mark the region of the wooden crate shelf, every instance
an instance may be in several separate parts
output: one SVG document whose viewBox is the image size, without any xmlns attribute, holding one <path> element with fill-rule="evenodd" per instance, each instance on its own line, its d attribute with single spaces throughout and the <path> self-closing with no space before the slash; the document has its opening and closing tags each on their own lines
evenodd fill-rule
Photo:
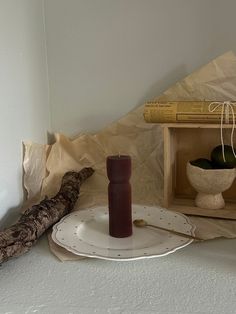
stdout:
<svg viewBox="0 0 236 314">
<path fill-rule="evenodd" d="M 194 214 L 226 218 L 236 218 L 236 179 L 231 188 L 227 191 L 223 193 L 226 203 L 225 208 L 220 210 L 208 210 L 199 208 L 194 205 L 194 200 L 196 193 L 188 181 L 186 170 L 186 165 L 189 160 L 193 160 L 199 158 L 210 158 L 210 152 L 215 146 L 220 145 L 220 124 L 206 124 L 172 123 L 170 124 L 162 124 L 164 140 L 164 206 L 169 209 L 188 214 Z M 224 125 L 225 143 L 228 141 L 230 134 L 231 125 Z"/>
</svg>

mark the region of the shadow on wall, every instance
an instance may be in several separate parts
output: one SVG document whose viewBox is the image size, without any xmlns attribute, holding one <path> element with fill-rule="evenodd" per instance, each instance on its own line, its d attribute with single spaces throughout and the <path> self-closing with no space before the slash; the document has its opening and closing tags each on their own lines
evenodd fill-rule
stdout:
<svg viewBox="0 0 236 314">
<path fill-rule="evenodd" d="M 54 144 L 56 141 L 55 134 L 49 131 L 47 131 L 47 144 L 50 145 Z"/>
<path fill-rule="evenodd" d="M 86 131 L 78 132 L 72 132 L 68 135 L 69 134 L 65 134 L 72 140 L 83 134 L 96 134 L 108 126 L 122 118 L 122 114 L 121 116 L 117 113 L 118 118 L 114 120 L 114 111 L 110 113 L 108 112 L 104 112 L 100 115 L 95 114 L 91 113 L 86 115 L 86 118 L 79 120 L 77 116 L 74 120 L 73 122 L 71 118 L 68 122 L 67 121 L 68 125 L 72 124 L 73 125 L 77 124 L 78 125 L 78 129 L 84 130 Z M 88 124 L 89 125 L 91 125 L 91 121 L 96 121 L 96 127 L 95 127 L 89 131 L 87 131 Z M 103 125 L 103 127 L 97 127 L 97 125 Z M 67 127 L 66 123 L 64 123 L 64 126 Z M 108 121 L 105 123 L 104 125 L 104 121 Z"/>
<path fill-rule="evenodd" d="M 146 93 L 140 100 L 136 106 L 135 108 L 136 108 L 144 104 L 145 102 L 150 101 L 158 97 L 164 92 L 180 80 L 184 79 L 188 74 L 187 71 L 186 66 L 187 65 L 183 64 L 174 68 L 173 70 L 169 72 L 149 88 Z"/>
<path fill-rule="evenodd" d="M 1 231 L 6 228 L 13 224 L 19 219 L 20 215 L 20 206 L 16 206 L 8 209 L 6 214 L 4 215 L 0 221 L 0 231 Z"/>
<path fill-rule="evenodd" d="M 163 92 L 176 83 L 180 80 L 186 77 L 188 73 L 187 74 L 186 66 L 183 64 L 176 67 L 171 71 L 164 76 L 150 87 L 142 98 L 138 102 L 131 111 L 136 109 L 141 106 L 146 102 L 154 99 L 161 95 Z M 119 109 L 116 115 L 114 111 L 115 109 L 110 113 L 108 112 L 104 112 L 100 115 L 94 114 L 92 112 L 84 118 L 80 120 L 75 116 L 74 121 L 70 120 L 71 121 L 64 122 L 64 126 L 66 129 L 68 123 L 68 129 L 70 125 L 78 125 L 78 129 L 85 130 L 87 129 L 88 125 L 90 125 L 92 121 L 96 121 L 96 125 L 104 125 L 104 121 L 110 121 L 104 127 L 113 123 L 119 120 L 123 116 L 127 114 L 127 112 L 120 116 Z M 82 134 L 80 133 L 72 133 L 69 137 L 73 139 Z M 104 128 L 97 129 L 93 130 L 87 133 L 96 133 Z M 53 137 L 51 135 L 49 140 L 53 141 Z M 118 117 L 114 121 L 114 114 Z M 88 132 L 81 132 L 86 133 Z"/>
<path fill-rule="evenodd" d="M 18 174 L 16 180 L 18 183 L 19 181 L 18 187 L 19 191 L 22 195 L 22 199 L 20 203 L 16 206 L 8 208 L 6 212 L 0 220 L 0 230 L 2 230 L 8 227 L 12 224 L 15 223 L 20 216 L 21 215 L 21 211 L 22 203 L 24 203 L 27 198 L 27 192 L 24 186 L 24 179 L 23 174 L 24 172 L 23 167 L 23 163 L 22 165 L 22 170 L 18 172 Z M 22 147 L 22 160 L 25 153 L 23 144 Z M 8 188 L 8 192 L 5 197 L 6 198 L 10 196 L 10 188 Z"/>
</svg>

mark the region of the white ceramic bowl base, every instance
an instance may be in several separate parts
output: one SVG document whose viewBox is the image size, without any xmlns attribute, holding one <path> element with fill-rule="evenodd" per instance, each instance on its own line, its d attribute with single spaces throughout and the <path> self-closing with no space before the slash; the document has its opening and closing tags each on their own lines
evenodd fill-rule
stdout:
<svg viewBox="0 0 236 314">
<path fill-rule="evenodd" d="M 196 197 L 195 200 L 195 205 L 200 208 L 207 209 L 221 209 L 225 207 L 225 202 L 223 198 L 222 193 L 214 194 L 207 194 L 199 192 Z"/>
<path fill-rule="evenodd" d="M 230 188 L 235 178 L 236 174 L 236 168 L 230 169 L 203 169 L 199 167 L 192 165 L 189 161 L 187 164 L 187 176 L 190 183 L 193 187 L 198 193 L 195 202 L 195 206 L 205 209 L 220 209 L 225 207 L 225 202 L 223 198 L 222 193 Z"/>
</svg>

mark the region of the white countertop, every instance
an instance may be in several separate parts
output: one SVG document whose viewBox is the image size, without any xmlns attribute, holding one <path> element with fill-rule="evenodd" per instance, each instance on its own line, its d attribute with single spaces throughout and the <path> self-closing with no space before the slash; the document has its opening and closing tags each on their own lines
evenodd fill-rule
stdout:
<svg viewBox="0 0 236 314">
<path fill-rule="evenodd" d="M 75 262 L 61 262 L 50 253 L 44 236 L 29 253 L 18 258 L 9 261 L 0 267 L 0 314 L 22 314 L 41 313 L 45 314 L 112 313 L 156 313 L 167 314 L 220 313 L 236 313 L 236 240 L 221 239 L 202 243 L 193 244 L 165 257 L 125 262 L 118 262 L 93 259 L 85 259 Z"/>
</svg>

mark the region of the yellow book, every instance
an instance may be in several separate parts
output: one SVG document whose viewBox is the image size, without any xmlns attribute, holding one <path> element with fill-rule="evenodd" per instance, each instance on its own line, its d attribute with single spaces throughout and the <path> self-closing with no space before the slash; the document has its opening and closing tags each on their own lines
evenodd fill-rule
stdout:
<svg viewBox="0 0 236 314">
<path fill-rule="evenodd" d="M 200 101 L 171 101 L 169 102 L 146 102 L 144 109 L 144 118 L 146 122 L 151 123 L 174 123 L 178 122 L 185 123 L 221 123 L 222 107 L 225 105 L 223 113 L 224 113 L 224 121 L 228 119 L 232 123 L 232 109 L 236 115 L 236 106 L 231 102 L 228 107 L 224 102 Z"/>
</svg>

